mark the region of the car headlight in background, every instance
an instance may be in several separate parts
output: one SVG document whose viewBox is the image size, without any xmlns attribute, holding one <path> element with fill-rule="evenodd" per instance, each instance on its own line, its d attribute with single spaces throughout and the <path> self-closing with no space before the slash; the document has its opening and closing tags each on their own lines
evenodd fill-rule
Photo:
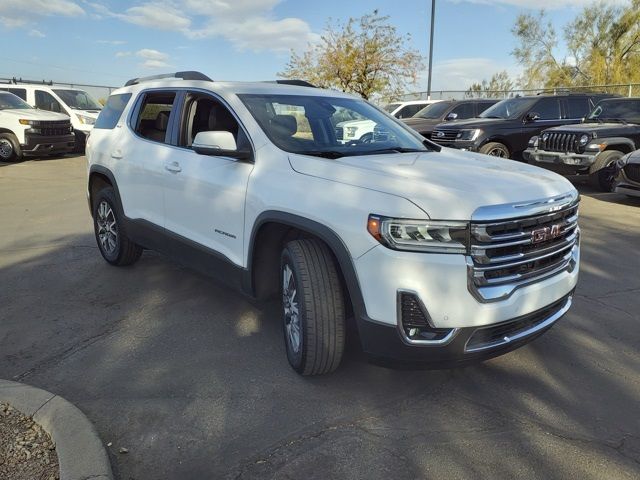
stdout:
<svg viewBox="0 0 640 480">
<path fill-rule="evenodd" d="M 532 137 L 531 137 L 528 143 L 528 147 L 535 148 L 537 148 L 539 144 L 539 138 L 538 136 L 534 136 Z"/>
<path fill-rule="evenodd" d="M 579 140 L 579 145 L 582 147 L 586 146 L 588 142 L 589 142 L 591 138 L 589 135 L 585 134 L 581 136 Z"/>
<path fill-rule="evenodd" d="M 459 131 L 456 137 L 456 140 L 463 141 L 475 141 L 480 135 L 482 131 L 479 129 L 464 129 Z"/>
<path fill-rule="evenodd" d="M 34 121 L 33 120 L 23 119 L 19 119 L 19 123 L 22 125 L 33 125 L 34 123 Z"/>
<path fill-rule="evenodd" d="M 95 118 L 79 114 L 76 114 L 80 122 L 80 123 L 88 125 L 94 125 L 96 120 Z"/>
<path fill-rule="evenodd" d="M 469 226 L 468 222 L 451 221 L 417 220 L 397 219 L 374 215 L 369 215 L 367 229 L 371 235 L 384 245 L 392 249 L 421 252 L 457 254 L 464 254 L 468 253 L 469 235 Z"/>
</svg>

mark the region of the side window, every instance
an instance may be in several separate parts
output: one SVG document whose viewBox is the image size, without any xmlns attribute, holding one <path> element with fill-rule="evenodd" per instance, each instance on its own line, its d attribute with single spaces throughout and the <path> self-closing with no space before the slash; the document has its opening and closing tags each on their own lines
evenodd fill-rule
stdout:
<svg viewBox="0 0 640 480">
<path fill-rule="evenodd" d="M 404 107 L 397 113 L 396 112 L 396 117 L 400 119 L 413 117 L 419 111 L 423 108 L 424 108 L 424 105 L 418 105 L 420 104 L 416 105 L 408 105 Z"/>
<path fill-rule="evenodd" d="M 26 101 L 26 89 L 16 88 L 0 88 L 0 91 L 6 91 L 13 94 L 17 96 L 23 100 Z"/>
<path fill-rule="evenodd" d="M 184 147 L 191 147 L 195 138 L 198 133 L 208 131 L 226 131 L 231 132 L 234 136 L 238 150 L 246 150 L 250 149 L 250 143 L 244 131 L 239 125 L 232 113 L 218 100 L 210 96 L 194 93 L 187 95 L 183 112 L 180 136 L 178 145 Z"/>
<path fill-rule="evenodd" d="M 558 99 L 549 97 L 550 98 L 543 98 L 538 101 L 530 111 L 538 114 L 540 120 L 555 120 L 561 118 L 560 113 L 560 105 Z"/>
<path fill-rule="evenodd" d="M 579 119 L 587 116 L 590 110 L 589 101 L 587 97 L 568 97 L 567 100 L 568 111 L 567 112 L 567 118 L 572 119 Z"/>
<path fill-rule="evenodd" d="M 39 90 L 35 90 L 35 98 L 36 108 L 40 109 L 54 112 L 65 113 L 65 111 L 57 100 L 49 93 L 45 91 Z"/>
<path fill-rule="evenodd" d="M 162 143 L 166 143 L 167 130 L 169 125 L 170 116 L 176 96 L 175 92 L 155 92 L 145 94 L 137 116 L 134 122 L 135 127 L 134 130 L 140 136 L 149 140 Z"/>
<path fill-rule="evenodd" d="M 482 102 L 477 104 L 476 106 L 477 110 L 477 115 L 475 116 L 478 116 L 490 107 L 494 105 L 498 102 L 496 101 L 494 102 Z"/>
<path fill-rule="evenodd" d="M 101 111 L 95 123 L 94 128 L 101 129 L 113 129 L 118 122 L 125 108 L 131 97 L 130 93 L 125 94 L 111 95 L 108 99 L 107 103 Z"/>
<path fill-rule="evenodd" d="M 456 119 L 464 119 L 473 118 L 475 115 L 474 108 L 473 104 L 469 103 L 465 103 L 457 106 L 449 113 L 454 113 L 457 115 Z"/>
</svg>

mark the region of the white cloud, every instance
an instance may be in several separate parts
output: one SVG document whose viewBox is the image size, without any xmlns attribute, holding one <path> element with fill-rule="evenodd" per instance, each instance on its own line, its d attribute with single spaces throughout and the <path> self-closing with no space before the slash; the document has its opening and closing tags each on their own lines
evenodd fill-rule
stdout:
<svg viewBox="0 0 640 480">
<path fill-rule="evenodd" d="M 38 17 L 55 15 L 72 17 L 85 15 L 85 11 L 76 1 L 70 0 L 2 0 L 0 3 L 0 23 L 6 27 L 11 28 L 20 27 L 29 23 L 33 23 Z"/>
<path fill-rule="evenodd" d="M 168 54 L 153 49 L 149 49 L 145 48 L 138 51 L 134 54 L 138 57 L 144 59 L 144 62 L 140 65 L 144 68 L 150 69 L 167 68 L 172 66 L 168 62 L 169 58 Z"/>
<path fill-rule="evenodd" d="M 609 4 L 628 4 L 630 0 L 447 0 L 453 3 L 470 3 L 486 5 L 503 5 L 519 7 L 525 9 L 538 10 L 542 9 L 549 10 L 560 9 L 570 7 L 584 7 L 600 1 Z"/>
<path fill-rule="evenodd" d="M 155 28 L 163 30 L 183 31 L 188 30 L 191 24 L 191 20 L 183 14 L 180 10 L 169 3 L 161 2 L 150 2 L 130 8 L 124 13 L 118 17 L 130 23 L 136 24 L 141 26 Z"/>
<path fill-rule="evenodd" d="M 122 40 L 98 40 L 95 42 L 99 44 L 110 45 L 115 45 L 113 46 L 119 45 L 123 45 L 127 43 L 126 41 Z"/>
<path fill-rule="evenodd" d="M 130 51 L 118 51 L 120 52 L 116 52 L 115 57 L 118 58 L 122 58 L 130 56 L 134 53 Z"/>
<path fill-rule="evenodd" d="M 46 35 L 40 31 L 36 29 L 31 29 L 28 34 L 28 35 L 33 37 L 42 38 L 46 37 Z"/>
</svg>

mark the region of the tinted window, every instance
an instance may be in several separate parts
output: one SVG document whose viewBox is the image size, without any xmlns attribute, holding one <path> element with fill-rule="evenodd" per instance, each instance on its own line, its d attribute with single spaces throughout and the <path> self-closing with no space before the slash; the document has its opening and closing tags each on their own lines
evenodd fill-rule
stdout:
<svg viewBox="0 0 640 480">
<path fill-rule="evenodd" d="M 0 110 L 9 109 L 32 109 L 32 107 L 24 101 L 18 97 L 8 92 L 0 92 Z"/>
<path fill-rule="evenodd" d="M 126 94 L 110 95 L 106 104 L 100 113 L 95 123 L 94 128 L 107 129 L 113 129 L 118 122 L 131 96 L 130 92 Z"/>
<path fill-rule="evenodd" d="M 481 102 L 476 105 L 477 110 L 477 114 L 479 115 L 489 108 L 497 103 L 499 101 L 495 100 L 497 101 L 487 102 Z"/>
<path fill-rule="evenodd" d="M 567 118 L 572 119 L 577 119 L 585 117 L 591 109 L 589 105 L 589 100 L 585 97 L 568 97 L 567 100 L 568 111 L 567 112 Z"/>
<path fill-rule="evenodd" d="M 475 115 L 474 106 L 470 103 L 465 103 L 460 105 L 459 105 L 454 108 L 451 113 L 457 114 L 456 119 L 464 119 L 473 118 Z"/>
<path fill-rule="evenodd" d="M 418 112 L 415 116 L 418 117 L 428 119 L 441 119 L 445 114 L 451 106 L 451 102 L 438 102 L 428 105 Z"/>
<path fill-rule="evenodd" d="M 535 104 L 531 111 L 539 115 L 539 120 L 553 120 L 561 118 L 560 113 L 560 106 L 558 98 L 542 98 Z"/>
<path fill-rule="evenodd" d="M 412 117 L 420 111 L 424 106 L 425 105 L 421 105 L 417 104 L 419 105 L 408 105 L 404 107 L 398 112 L 394 115 L 398 118 L 408 118 Z"/>
<path fill-rule="evenodd" d="M 57 100 L 49 93 L 45 91 L 39 90 L 35 90 L 35 98 L 36 108 L 54 112 L 65 113 L 65 111 Z"/>
<path fill-rule="evenodd" d="M 506 99 L 497 103 L 480 114 L 480 118 L 492 118 L 513 119 L 518 118 L 526 113 L 531 106 L 535 104 L 536 100 L 537 99 L 521 97 L 522 98 L 516 98 Z"/>
<path fill-rule="evenodd" d="M 26 89 L 16 88 L 0 88 L 0 90 L 9 92 L 17 96 L 23 100 L 26 101 Z"/>
<path fill-rule="evenodd" d="M 137 117 L 135 120 L 135 132 L 142 137 L 153 141 L 165 143 L 168 129 L 171 112 L 175 98 L 175 92 L 160 92 L 145 94 L 144 98 Z"/>
<path fill-rule="evenodd" d="M 604 122 L 608 121 L 617 122 L 640 123 L 640 100 L 606 100 L 600 102 L 590 114 L 587 118 L 590 121 L 595 121 Z"/>
</svg>

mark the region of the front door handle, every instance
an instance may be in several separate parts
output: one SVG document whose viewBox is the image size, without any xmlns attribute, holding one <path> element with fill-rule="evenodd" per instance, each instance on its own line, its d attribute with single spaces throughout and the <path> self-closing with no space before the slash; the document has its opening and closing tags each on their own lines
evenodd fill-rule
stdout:
<svg viewBox="0 0 640 480">
<path fill-rule="evenodd" d="M 175 173 L 181 172 L 182 169 L 181 168 L 179 164 L 179 163 L 174 161 L 165 165 L 165 169 L 170 172 Z"/>
</svg>

